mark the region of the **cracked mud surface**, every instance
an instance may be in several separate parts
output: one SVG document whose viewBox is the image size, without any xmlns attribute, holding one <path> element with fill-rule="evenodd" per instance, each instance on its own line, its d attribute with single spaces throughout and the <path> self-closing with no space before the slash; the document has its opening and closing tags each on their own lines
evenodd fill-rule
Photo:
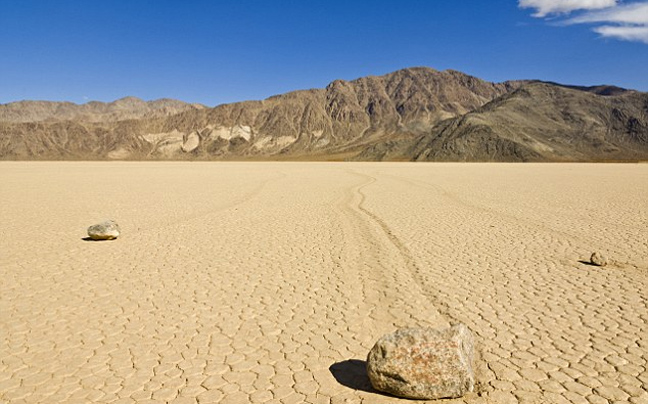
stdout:
<svg viewBox="0 0 648 404">
<path fill-rule="evenodd" d="M 532 164 L 282 163 L 0 163 L 0 403 L 386 403 L 407 402 L 372 391 L 363 369 L 365 356 L 379 337 L 402 326 L 442 326 L 458 320 L 472 328 L 479 354 L 477 365 L 479 392 L 447 403 L 648 403 L 648 165 Z M 108 218 L 118 221 L 123 235 L 115 241 L 84 242 L 87 226 Z M 601 269 L 581 263 L 594 251 L 604 252 L 614 263 Z"/>
</svg>

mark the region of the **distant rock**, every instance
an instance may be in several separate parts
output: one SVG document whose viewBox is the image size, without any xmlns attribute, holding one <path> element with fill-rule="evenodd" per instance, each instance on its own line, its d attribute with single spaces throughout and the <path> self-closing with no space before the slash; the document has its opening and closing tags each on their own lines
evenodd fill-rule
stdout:
<svg viewBox="0 0 648 404">
<path fill-rule="evenodd" d="M 94 240 L 109 240 L 116 239 L 120 234 L 120 230 L 119 226 L 114 220 L 108 220 L 101 223 L 90 226 L 87 231 L 90 238 Z"/>
<path fill-rule="evenodd" d="M 591 264 L 602 267 L 608 265 L 608 260 L 605 256 L 598 252 L 593 252 L 590 258 L 590 260 Z"/>
<path fill-rule="evenodd" d="M 470 331 L 463 323 L 445 329 L 421 328 L 404 328 L 380 338 L 369 353 L 367 360 L 367 372 L 372 385 L 377 390 L 404 398 L 423 399 L 457 398 L 473 391 L 475 383 L 472 367 L 473 355 L 473 339 Z"/>
</svg>

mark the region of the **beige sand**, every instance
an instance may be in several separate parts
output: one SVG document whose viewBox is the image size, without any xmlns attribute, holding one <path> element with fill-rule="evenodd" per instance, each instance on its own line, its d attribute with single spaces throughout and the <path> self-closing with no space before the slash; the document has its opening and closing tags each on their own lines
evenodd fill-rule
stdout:
<svg viewBox="0 0 648 404">
<path fill-rule="evenodd" d="M 648 403 L 648 165 L 525 164 L 165 163 L 85 163 L 0 163 L 0 403 L 143 403 L 147 402 L 202 403 L 381 403 L 404 402 L 372 392 L 362 371 L 366 354 L 378 337 L 401 326 L 428 326 L 463 321 L 473 330 L 481 353 L 478 368 L 481 393 L 448 403 Z M 108 218 L 119 221 L 124 235 L 114 242 L 83 242 L 87 226 Z M 616 262 L 603 269 L 580 262 L 599 250 Z"/>
</svg>

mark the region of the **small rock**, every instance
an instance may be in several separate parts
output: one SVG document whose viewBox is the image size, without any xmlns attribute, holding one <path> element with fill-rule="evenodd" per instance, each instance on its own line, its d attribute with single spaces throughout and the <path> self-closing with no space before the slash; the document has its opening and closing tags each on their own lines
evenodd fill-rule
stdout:
<svg viewBox="0 0 648 404">
<path fill-rule="evenodd" d="M 598 266 L 604 266 L 608 265 L 608 259 L 603 255 L 597 252 L 595 252 L 591 254 L 590 260 L 591 264 Z"/>
<path fill-rule="evenodd" d="M 473 341 L 471 331 L 463 324 L 458 324 L 448 328 L 439 329 L 429 328 L 405 328 L 384 336 L 378 340 L 369 353 L 367 360 L 367 372 L 372 385 L 375 389 L 400 397 L 418 399 L 457 398 L 473 391 L 475 383 L 472 367 L 473 355 Z"/>
<path fill-rule="evenodd" d="M 108 220 L 101 223 L 90 226 L 87 231 L 90 238 L 94 240 L 109 240 L 116 239 L 120 234 L 120 230 L 119 226 L 114 220 Z"/>
</svg>

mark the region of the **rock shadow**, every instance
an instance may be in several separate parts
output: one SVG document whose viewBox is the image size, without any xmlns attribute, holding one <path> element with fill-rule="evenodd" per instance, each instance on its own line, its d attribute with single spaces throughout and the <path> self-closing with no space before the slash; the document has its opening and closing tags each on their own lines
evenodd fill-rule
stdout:
<svg viewBox="0 0 648 404">
<path fill-rule="evenodd" d="M 94 239 L 90 237 L 85 237 L 81 238 L 82 241 L 91 242 L 98 242 L 113 241 L 117 239 Z"/>
<path fill-rule="evenodd" d="M 585 265 L 597 267 L 601 267 L 600 266 L 595 264 L 588 260 L 579 260 L 578 262 Z"/>
<path fill-rule="evenodd" d="M 369 379 L 366 369 L 366 360 L 351 359 L 335 363 L 329 367 L 329 370 L 338 383 L 351 389 L 378 394 L 383 394 L 373 388 Z"/>
</svg>

